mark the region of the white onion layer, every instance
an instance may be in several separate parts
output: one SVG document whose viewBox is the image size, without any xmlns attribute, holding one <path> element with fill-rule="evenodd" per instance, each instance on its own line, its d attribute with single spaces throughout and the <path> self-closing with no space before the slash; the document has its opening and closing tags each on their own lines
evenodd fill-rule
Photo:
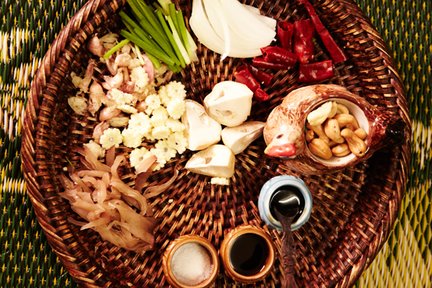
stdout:
<svg viewBox="0 0 432 288">
<path fill-rule="evenodd" d="M 209 49 L 222 55 L 222 60 L 227 56 L 241 58 L 246 58 L 258 56 L 262 54 L 260 48 L 267 46 L 273 41 L 275 36 L 276 20 L 259 14 L 259 9 L 254 7 L 242 4 L 236 0 L 193 0 L 192 13 L 190 20 L 190 25 L 192 30 L 200 42 Z"/>
</svg>

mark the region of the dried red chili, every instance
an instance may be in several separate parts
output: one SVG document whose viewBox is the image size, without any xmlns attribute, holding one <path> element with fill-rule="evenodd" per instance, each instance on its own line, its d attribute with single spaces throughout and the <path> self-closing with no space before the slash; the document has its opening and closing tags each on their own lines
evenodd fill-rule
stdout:
<svg viewBox="0 0 432 288">
<path fill-rule="evenodd" d="M 324 61 L 306 64 L 299 64 L 299 76 L 298 81 L 302 83 L 306 83 L 315 82 L 326 80 L 331 78 L 334 76 L 333 65 L 332 60 L 326 60 Z"/>
<path fill-rule="evenodd" d="M 252 66 L 260 68 L 278 70 L 286 70 L 287 68 L 284 64 L 278 63 L 269 62 L 266 58 L 265 60 L 264 57 L 260 56 L 261 57 L 256 57 L 252 59 Z"/>
<path fill-rule="evenodd" d="M 263 89 L 259 88 L 255 91 L 254 96 L 254 97 L 256 100 L 261 102 L 266 101 L 270 99 L 270 97 Z"/>
<path fill-rule="evenodd" d="M 337 44 L 333 38 L 323 24 L 320 19 L 311 3 L 307 0 L 297 0 L 302 4 L 303 4 L 307 11 L 314 25 L 316 30 L 320 37 L 324 45 L 329 53 L 331 58 L 332 58 L 334 63 L 339 63 L 343 62 L 347 60 L 347 58 L 343 51 Z"/>
<path fill-rule="evenodd" d="M 270 85 L 273 78 L 273 75 L 269 73 L 263 71 L 251 65 L 247 65 L 247 68 L 252 74 L 261 84 L 265 86 L 269 86 Z"/>
<path fill-rule="evenodd" d="M 293 67 L 297 62 L 297 56 L 293 53 L 281 47 L 273 46 L 268 46 L 260 49 L 263 54 L 264 59 L 271 63 L 275 63 L 284 65 L 286 69 Z"/>
<path fill-rule="evenodd" d="M 288 51 L 292 51 L 292 45 L 293 47 L 292 41 L 294 33 L 294 26 L 293 24 L 288 22 L 289 21 L 279 21 L 277 24 L 277 37 L 279 41 L 281 47 L 288 50 Z"/>
<path fill-rule="evenodd" d="M 245 66 L 244 68 L 240 67 L 240 70 L 237 70 L 234 74 L 235 80 L 240 83 L 245 84 L 251 91 L 255 93 L 256 90 L 260 88 L 260 84 L 259 83 L 253 76 L 249 70 Z"/>
<path fill-rule="evenodd" d="M 314 59 L 314 47 L 313 38 L 315 33 L 315 29 L 313 24 L 310 19 L 301 20 L 295 21 L 294 25 L 295 29 L 294 38 L 294 52 L 298 58 L 300 63 L 307 63 Z"/>
<path fill-rule="evenodd" d="M 256 70 L 261 73 L 263 73 L 269 75 L 272 77 L 271 75 L 249 65 L 245 64 L 246 65 L 242 65 L 237 68 L 235 74 L 234 72 L 235 80 L 238 82 L 246 85 L 253 93 L 254 91 L 254 98 L 258 101 L 265 101 L 271 98 L 270 97 L 262 88 L 261 88 L 259 83 L 251 72 L 250 68 Z"/>
</svg>

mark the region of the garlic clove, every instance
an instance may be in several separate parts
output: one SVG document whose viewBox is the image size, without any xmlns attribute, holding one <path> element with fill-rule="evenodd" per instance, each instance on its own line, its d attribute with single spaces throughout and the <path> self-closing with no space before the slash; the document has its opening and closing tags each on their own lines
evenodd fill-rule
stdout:
<svg viewBox="0 0 432 288">
<path fill-rule="evenodd" d="M 244 84 L 232 81 L 222 81 L 215 85 L 211 93 L 204 98 L 204 104 L 209 115 L 218 122 L 223 125 L 230 127 L 234 127 L 240 125 L 247 119 L 251 112 L 253 92 Z"/>
<path fill-rule="evenodd" d="M 265 123 L 258 121 L 249 121 L 235 127 L 227 127 L 222 130 L 221 134 L 223 143 L 232 150 L 234 154 L 238 154 L 242 152 L 254 141 L 262 135 L 263 130 Z"/>
<path fill-rule="evenodd" d="M 181 119 L 186 128 L 185 130 L 186 132 L 188 143 L 188 149 L 194 151 L 205 149 L 211 145 L 216 143 L 220 141 L 220 136 L 222 128 L 220 124 L 210 117 L 207 114 L 204 107 L 200 104 L 195 101 L 191 100 L 185 100 L 185 111 Z"/>
<path fill-rule="evenodd" d="M 198 152 L 193 155 L 188 161 L 185 166 L 186 169 L 194 173 L 200 174 L 213 177 L 219 177 L 228 178 L 232 177 L 234 173 L 235 161 L 235 157 L 233 153 L 227 146 L 219 144 L 211 146 L 204 150 Z"/>
</svg>

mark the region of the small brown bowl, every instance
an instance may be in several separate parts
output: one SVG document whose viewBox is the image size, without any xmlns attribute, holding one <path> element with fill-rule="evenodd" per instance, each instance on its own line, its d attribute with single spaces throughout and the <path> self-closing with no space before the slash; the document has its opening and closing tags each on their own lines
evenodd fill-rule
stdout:
<svg viewBox="0 0 432 288">
<path fill-rule="evenodd" d="M 275 252 L 273 242 L 267 233 L 263 230 L 261 228 L 249 225 L 242 225 L 230 231 L 225 237 L 221 244 L 220 253 L 225 269 L 227 275 L 236 281 L 246 283 L 252 283 L 261 280 L 267 276 L 273 266 L 275 258 Z M 238 241 L 240 236 L 244 236 L 248 234 L 256 235 L 263 239 L 267 250 L 267 255 L 263 257 L 262 266 L 256 273 L 246 275 L 239 272 L 239 269 L 236 269 L 233 264 L 232 249 L 239 246 L 233 245 Z"/>
<path fill-rule="evenodd" d="M 197 235 L 185 235 L 181 236 L 172 242 L 167 248 L 163 256 L 163 270 L 168 282 L 174 287 L 179 288 L 203 288 L 210 287 L 215 280 L 219 270 L 219 263 L 218 252 L 208 239 Z M 208 254 L 210 258 L 210 268 L 211 270 L 208 278 L 204 280 L 197 284 L 189 285 L 191 284 L 184 283 L 176 277 L 175 272 L 171 267 L 172 261 L 174 256 L 180 247 L 184 245 L 189 243 L 193 243 L 198 244 L 205 249 Z"/>
</svg>

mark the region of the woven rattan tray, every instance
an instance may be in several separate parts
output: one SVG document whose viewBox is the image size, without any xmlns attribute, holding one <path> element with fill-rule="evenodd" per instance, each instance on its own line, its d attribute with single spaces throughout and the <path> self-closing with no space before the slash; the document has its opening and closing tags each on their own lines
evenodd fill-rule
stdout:
<svg viewBox="0 0 432 288">
<path fill-rule="evenodd" d="M 58 177 L 67 160 L 77 161 L 79 156 L 72 152 L 74 148 L 87 141 L 95 124 L 94 118 L 76 118 L 67 107 L 67 98 L 73 88 L 68 78 L 71 71 L 82 71 L 89 56 L 84 48 L 89 36 L 96 32 L 116 29 L 117 14 L 124 4 L 125 0 L 90 0 L 71 20 L 54 41 L 43 61 L 33 82 L 25 116 L 22 156 L 28 192 L 39 222 L 51 246 L 74 279 L 81 285 L 87 287 L 163 287 L 168 286 L 162 270 L 162 254 L 170 241 L 183 234 L 198 234 L 207 238 L 218 248 L 228 230 L 245 222 L 261 226 L 272 235 L 280 253 L 280 238 L 277 232 L 266 227 L 260 220 L 256 205 L 259 189 L 266 180 L 276 175 L 293 174 L 285 162 L 263 156 L 264 141 L 258 141 L 237 157 L 236 172 L 229 187 L 209 185 L 208 178 L 188 173 L 182 168 L 189 154 L 177 159 L 150 179 L 154 183 L 171 177 L 174 167 L 180 169 L 179 177 L 167 193 L 154 199 L 151 204 L 161 221 L 156 232 L 156 250 L 141 255 L 125 251 L 100 240 L 97 234 L 89 230 L 82 231 L 67 220 L 73 213 L 67 202 L 58 195 L 61 189 Z M 296 249 L 296 279 L 300 286 L 327 287 L 352 285 L 373 259 L 386 239 L 395 220 L 404 191 L 410 154 L 408 137 L 403 145 L 379 151 L 366 162 L 337 173 L 303 178 L 314 196 L 314 208 L 309 222 L 295 233 Z M 343 85 L 353 92 L 363 96 L 371 103 L 401 117 L 406 123 L 406 135 L 410 135 L 409 119 L 403 88 L 385 45 L 376 31 L 352 0 L 318 0 L 313 2 L 321 18 L 338 43 L 342 44 L 349 58 L 347 62 L 336 67 L 336 76 L 329 82 Z M 232 71 L 238 60 L 230 59 L 220 62 L 219 56 L 199 45 L 199 61 L 175 76 L 188 86 L 188 97 L 201 101 L 215 83 L 232 78 Z M 279 72 L 268 91 L 273 97 L 270 102 L 253 106 L 254 118 L 263 120 L 288 92 L 298 87 L 294 75 Z M 298 19 L 307 14 L 292 1 L 246 1 L 276 19 Z M 271 275 L 255 285 L 265 287 L 278 287 L 282 278 L 280 263 L 277 259 Z M 234 283 L 221 271 L 215 287 L 231 287 Z M 185 15 L 190 15 L 190 1 L 179 1 Z M 123 171 L 123 178 L 133 183 L 134 177 L 132 171 Z M 317 57 L 326 57 L 323 52 Z"/>
</svg>

